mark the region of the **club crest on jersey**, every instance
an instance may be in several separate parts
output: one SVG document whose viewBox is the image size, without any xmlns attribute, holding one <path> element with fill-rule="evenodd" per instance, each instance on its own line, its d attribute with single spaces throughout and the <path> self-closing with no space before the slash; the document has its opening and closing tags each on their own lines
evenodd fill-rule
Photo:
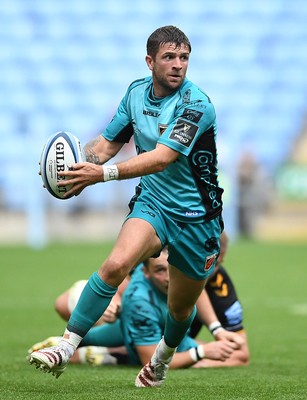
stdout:
<svg viewBox="0 0 307 400">
<path fill-rule="evenodd" d="M 165 124 L 160 124 L 158 125 L 159 131 L 159 135 L 161 136 L 167 128 L 169 126 Z"/>
<path fill-rule="evenodd" d="M 183 103 L 189 103 L 191 98 L 191 90 L 189 89 L 184 93 L 183 98 Z"/>
<path fill-rule="evenodd" d="M 206 257 L 206 260 L 204 270 L 207 271 L 211 268 L 217 258 L 218 254 L 219 253 L 215 253 L 211 255 Z"/>
</svg>

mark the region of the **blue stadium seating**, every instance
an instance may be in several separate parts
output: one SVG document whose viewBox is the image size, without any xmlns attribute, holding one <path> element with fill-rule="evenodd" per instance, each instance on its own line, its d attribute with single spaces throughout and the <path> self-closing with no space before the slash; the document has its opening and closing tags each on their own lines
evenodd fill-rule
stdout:
<svg viewBox="0 0 307 400">
<path fill-rule="evenodd" d="M 23 208 L 23 185 L 16 160 L 22 160 L 25 138 L 32 138 L 37 147 L 33 154 L 39 154 L 44 140 L 56 130 L 65 129 L 74 131 L 84 142 L 101 130 L 111 118 L 117 105 L 131 80 L 150 74 L 144 62 L 146 38 L 157 26 L 167 24 L 179 25 L 191 39 L 193 48 L 188 76 L 206 91 L 214 102 L 218 115 L 221 134 L 238 144 L 238 152 L 252 142 L 256 157 L 273 174 L 286 159 L 301 128 L 306 109 L 307 79 L 307 5 L 306 1 L 261 0 L 252 3 L 241 0 L 200 1 L 194 0 L 162 1 L 151 2 L 143 0 L 126 1 L 76 0 L 47 0 L 43 1 L 11 0 L 1 4 L 0 17 L 0 93 L 0 136 L 1 140 L 0 159 L 0 185 L 3 193 L 10 192 L 10 198 L 5 200 L 7 207 Z M 84 198 L 89 205 L 96 206 L 90 195 Z M 105 193 L 105 197 L 113 195 Z"/>
</svg>

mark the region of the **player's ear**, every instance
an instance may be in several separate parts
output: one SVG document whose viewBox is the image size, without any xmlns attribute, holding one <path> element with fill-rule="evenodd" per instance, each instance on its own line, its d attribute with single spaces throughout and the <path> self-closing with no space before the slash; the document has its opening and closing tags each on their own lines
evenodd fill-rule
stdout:
<svg viewBox="0 0 307 400">
<path fill-rule="evenodd" d="M 153 58 L 151 56 L 147 55 L 146 54 L 145 60 L 148 66 L 148 67 L 152 72 L 153 68 Z"/>
</svg>

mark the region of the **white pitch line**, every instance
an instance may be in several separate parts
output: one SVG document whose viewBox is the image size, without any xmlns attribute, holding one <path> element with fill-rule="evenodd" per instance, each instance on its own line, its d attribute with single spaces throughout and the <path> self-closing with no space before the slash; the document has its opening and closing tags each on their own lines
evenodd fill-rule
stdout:
<svg viewBox="0 0 307 400">
<path fill-rule="evenodd" d="M 307 303 L 303 304 L 296 304 L 291 306 L 290 308 L 290 312 L 295 315 L 302 315 L 307 316 Z"/>
</svg>

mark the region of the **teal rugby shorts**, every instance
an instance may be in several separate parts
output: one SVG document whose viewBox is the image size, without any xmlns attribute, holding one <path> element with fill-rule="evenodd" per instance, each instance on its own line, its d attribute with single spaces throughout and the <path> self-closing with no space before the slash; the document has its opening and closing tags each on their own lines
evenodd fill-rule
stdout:
<svg viewBox="0 0 307 400">
<path fill-rule="evenodd" d="M 131 206 L 131 211 L 126 219 L 135 218 L 139 218 L 147 221 L 153 226 L 161 242 L 163 247 L 167 245 L 169 254 L 168 260 L 170 264 L 176 267 L 189 277 L 196 280 L 203 280 L 210 276 L 214 269 L 220 250 L 221 217 L 219 216 L 210 221 L 198 223 L 181 223 L 170 218 L 158 206 L 147 201 L 141 201 L 141 195 L 138 199 L 134 200 Z"/>
</svg>

